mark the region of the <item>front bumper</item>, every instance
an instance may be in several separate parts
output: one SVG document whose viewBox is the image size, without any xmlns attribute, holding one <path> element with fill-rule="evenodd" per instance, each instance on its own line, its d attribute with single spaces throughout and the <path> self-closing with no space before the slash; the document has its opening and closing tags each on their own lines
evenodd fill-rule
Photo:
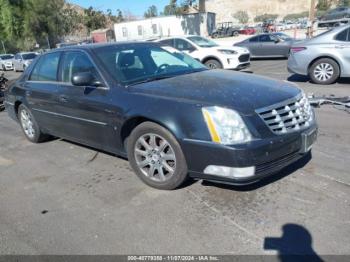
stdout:
<svg viewBox="0 0 350 262">
<path fill-rule="evenodd" d="M 250 66 L 250 54 L 248 53 L 244 53 L 237 55 L 233 56 L 229 56 L 221 59 L 222 60 L 223 68 L 226 69 L 237 70 L 241 70 L 246 68 Z"/>
<path fill-rule="evenodd" d="M 185 140 L 183 144 L 184 151 L 191 177 L 207 180 L 239 185 L 243 185 L 253 183 L 278 172 L 289 165 L 295 162 L 307 154 L 311 150 L 310 145 L 305 149 L 304 136 L 314 130 L 311 145 L 317 139 L 317 127 L 315 123 L 308 129 L 298 132 L 286 135 L 277 135 L 267 139 L 258 139 L 246 144 L 231 146 L 222 145 L 213 143 L 193 140 Z M 252 176 L 241 178 L 226 177 L 217 175 L 205 174 L 204 171 L 209 166 L 217 166 L 239 168 L 255 167 L 255 172 Z"/>
</svg>

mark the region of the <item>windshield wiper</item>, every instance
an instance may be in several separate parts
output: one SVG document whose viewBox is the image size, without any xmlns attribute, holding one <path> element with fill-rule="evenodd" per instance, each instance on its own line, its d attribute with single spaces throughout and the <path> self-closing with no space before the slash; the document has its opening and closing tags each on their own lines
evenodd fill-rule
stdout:
<svg viewBox="0 0 350 262">
<path fill-rule="evenodd" d="M 170 78 L 176 76 L 174 75 L 161 75 L 157 76 L 151 77 L 138 81 L 137 81 L 133 83 L 127 84 L 126 87 L 128 87 L 144 83 L 152 82 L 154 81 Z"/>
</svg>

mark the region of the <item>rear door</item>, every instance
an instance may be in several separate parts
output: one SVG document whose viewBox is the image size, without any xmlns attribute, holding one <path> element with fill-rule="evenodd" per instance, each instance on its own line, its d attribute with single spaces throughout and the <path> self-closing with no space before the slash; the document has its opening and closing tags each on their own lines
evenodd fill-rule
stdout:
<svg viewBox="0 0 350 262">
<path fill-rule="evenodd" d="M 25 84 L 26 94 L 25 92 L 26 99 L 31 110 L 40 126 L 50 132 L 55 132 L 57 127 L 61 127 L 57 122 L 57 118 L 55 115 L 57 110 L 57 106 L 58 84 L 57 79 L 58 67 L 61 55 L 61 52 L 54 52 L 42 56 L 35 65 L 28 79 Z"/>
<path fill-rule="evenodd" d="M 350 76 L 350 28 L 347 28 L 338 34 L 335 38 L 336 43 L 335 43 L 334 47 L 333 47 L 335 51 L 339 56 L 342 62 L 343 66 L 342 71 L 341 69 L 342 76 L 347 75 L 345 76 Z"/>
<path fill-rule="evenodd" d="M 110 139 L 114 134 L 110 121 L 115 117 L 112 105 L 107 103 L 110 90 L 106 85 L 92 60 L 87 53 L 80 51 L 67 51 L 63 56 L 59 75 L 60 79 L 58 101 L 58 116 L 60 117 L 63 130 L 62 136 L 101 149 L 106 149 L 111 143 Z M 71 80 L 75 73 L 89 72 L 93 74 L 97 80 L 103 83 L 103 87 L 92 87 L 88 86 L 84 87 L 76 86 L 72 85 Z"/>
</svg>

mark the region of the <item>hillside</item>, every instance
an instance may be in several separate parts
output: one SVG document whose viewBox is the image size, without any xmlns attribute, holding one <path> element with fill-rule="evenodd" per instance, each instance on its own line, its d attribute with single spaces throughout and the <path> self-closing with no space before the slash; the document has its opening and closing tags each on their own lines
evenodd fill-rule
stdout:
<svg viewBox="0 0 350 262">
<path fill-rule="evenodd" d="M 288 14 L 293 13 L 298 13 L 308 11 L 310 7 L 311 0 L 250 0 L 206 0 L 205 3 L 206 7 L 206 11 L 213 12 L 217 14 L 216 18 L 217 22 L 229 21 L 233 21 L 232 15 L 236 12 L 242 10 L 247 11 L 249 15 L 251 21 L 253 21 L 254 17 L 267 13 L 272 14 L 278 14 L 281 19 Z"/>
</svg>

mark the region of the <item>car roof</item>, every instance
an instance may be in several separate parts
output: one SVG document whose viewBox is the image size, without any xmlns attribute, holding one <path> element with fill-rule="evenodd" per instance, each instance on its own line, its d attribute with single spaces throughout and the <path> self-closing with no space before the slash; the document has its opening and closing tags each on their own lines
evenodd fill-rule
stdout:
<svg viewBox="0 0 350 262">
<path fill-rule="evenodd" d="M 132 46 L 133 45 L 154 45 L 154 43 L 153 42 L 145 41 L 123 41 L 123 42 L 103 43 L 97 43 L 81 45 L 67 46 L 51 50 L 54 51 L 58 51 L 76 50 L 91 50 L 99 48 L 107 47 L 116 46 L 124 47 L 128 45 Z"/>
</svg>

